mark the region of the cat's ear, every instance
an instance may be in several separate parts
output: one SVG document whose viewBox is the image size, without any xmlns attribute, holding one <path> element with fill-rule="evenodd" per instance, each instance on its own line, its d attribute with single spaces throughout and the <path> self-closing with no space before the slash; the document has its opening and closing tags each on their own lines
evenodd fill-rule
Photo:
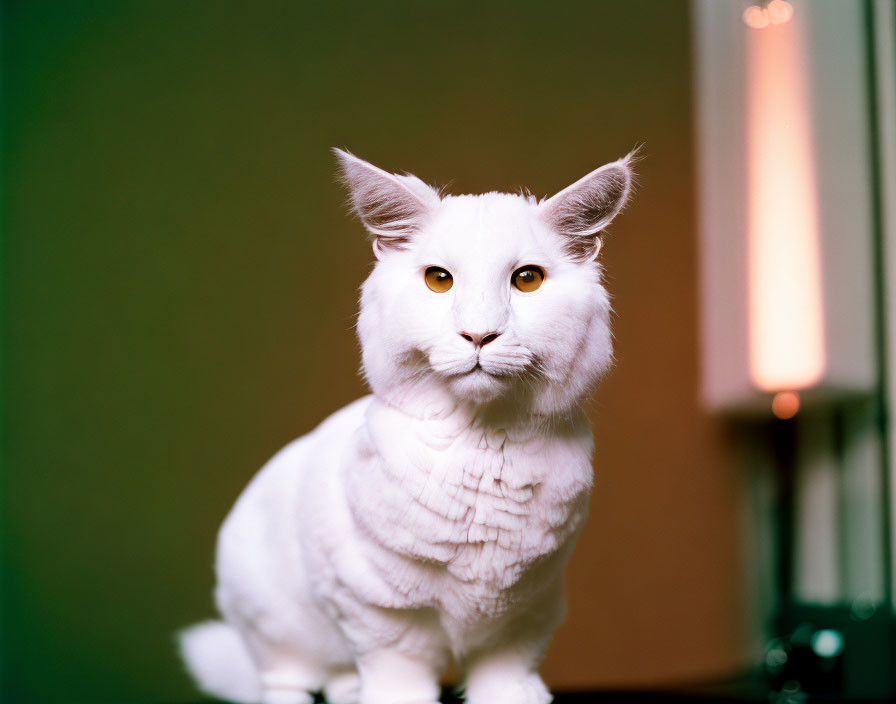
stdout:
<svg viewBox="0 0 896 704">
<path fill-rule="evenodd" d="M 440 202 L 439 193 L 414 176 L 391 174 L 345 151 L 334 148 L 333 152 L 339 161 L 340 175 L 349 192 L 352 209 L 367 229 L 374 237 L 373 247 L 377 258 L 390 249 L 403 248 L 422 227 Z"/>
<path fill-rule="evenodd" d="M 621 159 L 598 168 L 542 203 L 540 207 L 543 216 L 550 227 L 565 238 L 568 251 L 577 259 L 585 261 L 595 259 L 601 247 L 600 234 L 622 210 L 632 190 L 634 152 Z"/>
</svg>

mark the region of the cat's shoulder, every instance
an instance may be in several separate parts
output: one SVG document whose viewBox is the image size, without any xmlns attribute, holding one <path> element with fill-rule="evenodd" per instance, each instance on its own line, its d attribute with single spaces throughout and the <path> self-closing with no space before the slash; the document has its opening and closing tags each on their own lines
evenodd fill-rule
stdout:
<svg viewBox="0 0 896 704">
<path fill-rule="evenodd" d="M 364 423 L 364 419 L 375 397 L 370 394 L 356 400 L 336 411 L 322 421 L 311 433 L 316 434 L 326 434 L 332 431 L 342 432 L 349 427 L 357 428 Z"/>
</svg>

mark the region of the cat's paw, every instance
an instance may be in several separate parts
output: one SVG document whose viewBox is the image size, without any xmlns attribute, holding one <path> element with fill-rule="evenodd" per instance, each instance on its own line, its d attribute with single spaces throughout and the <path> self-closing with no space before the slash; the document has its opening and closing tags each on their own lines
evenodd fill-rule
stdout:
<svg viewBox="0 0 896 704">
<path fill-rule="evenodd" d="M 360 677 L 356 671 L 350 671 L 341 673 L 330 678 L 326 683 L 324 687 L 324 693 L 326 701 L 330 704 L 357 704 L 360 700 Z"/>
<path fill-rule="evenodd" d="M 361 704 L 441 704 L 438 699 L 434 700 L 426 698 L 419 698 L 412 695 L 406 696 L 398 694 L 384 696 L 379 695 L 374 697 L 364 696 L 360 699 Z"/>
<path fill-rule="evenodd" d="M 390 692 L 380 691 L 373 693 L 367 691 L 362 693 L 360 700 L 360 704 L 440 704 L 439 699 L 432 699 L 427 695 L 420 693 L 405 692 L 394 690 Z"/>
<path fill-rule="evenodd" d="M 307 691 L 290 688 L 264 688 L 262 696 L 262 704 L 313 704 L 314 697 Z"/>
<path fill-rule="evenodd" d="M 466 704 L 550 704 L 553 698 L 551 694 L 537 673 L 528 673 L 516 679 L 491 679 L 468 684 L 466 691 Z"/>
</svg>

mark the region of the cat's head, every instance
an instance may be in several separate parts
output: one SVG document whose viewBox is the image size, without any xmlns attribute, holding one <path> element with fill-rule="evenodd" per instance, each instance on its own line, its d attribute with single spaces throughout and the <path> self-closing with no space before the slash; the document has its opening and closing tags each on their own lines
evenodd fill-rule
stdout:
<svg viewBox="0 0 896 704">
<path fill-rule="evenodd" d="M 458 401 L 485 404 L 509 400 L 530 414 L 563 413 L 585 397 L 612 360 L 610 307 L 597 258 L 602 232 L 621 210 L 632 188 L 631 156 L 602 166 L 546 200 L 496 192 L 479 195 L 443 195 L 413 176 L 390 174 L 346 152 L 335 150 L 354 211 L 372 236 L 377 263 L 363 287 L 358 328 L 366 377 L 377 396 L 413 402 L 414 396 L 445 395 Z"/>
</svg>

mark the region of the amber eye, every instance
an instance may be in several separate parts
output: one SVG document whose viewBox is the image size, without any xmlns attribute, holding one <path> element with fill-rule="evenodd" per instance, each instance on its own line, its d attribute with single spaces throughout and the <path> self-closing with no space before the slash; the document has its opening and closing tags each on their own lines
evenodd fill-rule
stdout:
<svg viewBox="0 0 896 704">
<path fill-rule="evenodd" d="M 426 284 L 430 290 L 439 293 L 447 292 L 453 286 L 453 277 L 448 271 L 440 267 L 435 266 L 431 266 L 426 268 L 424 276 Z"/>
<path fill-rule="evenodd" d="M 512 276 L 512 284 L 519 290 L 523 292 L 532 292 L 540 288 L 545 278 L 544 271 L 541 267 L 531 265 L 527 265 L 516 270 Z"/>
</svg>

